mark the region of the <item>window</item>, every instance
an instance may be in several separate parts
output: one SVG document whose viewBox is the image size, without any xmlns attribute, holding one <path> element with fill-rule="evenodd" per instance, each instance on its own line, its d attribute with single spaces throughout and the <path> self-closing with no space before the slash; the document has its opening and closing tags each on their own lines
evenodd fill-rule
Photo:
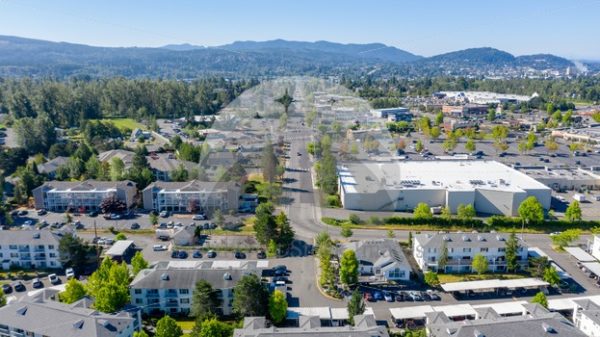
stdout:
<svg viewBox="0 0 600 337">
<path fill-rule="evenodd" d="M 179 294 L 189 294 L 189 289 L 179 289 Z"/>
<path fill-rule="evenodd" d="M 135 303 L 139 305 L 139 304 L 143 304 L 143 299 L 139 298 L 136 298 L 135 301 Z"/>
<path fill-rule="evenodd" d="M 436 257 L 434 256 L 433 256 L 429 258 L 430 263 L 431 262 L 435 262 L 436 261 Z"/>
<path fill-rule="evenodd" d="M 488 248 L 480 248 L 480 252 L 488 252 Z"/>
<path fill-rule="evenodd" d="M 471 252 L 471 248 L 463 248 L 463 252 L 466 253 L 470 253 Z"/>
<path fill-rule="evenodd" d="M 9 245 L 9 249 L 14 250 L 16 250 L 18 248 L 17 245 Z"/>
<path fill-rule="evenodd" d="M 498 252 L 505 252 L 505 248 L 498 248 Z"/>
<path fill-rule="evenodd" d="M 187 298 L 182 298 L 181 300 L 180 298 L 180 303 L 183 304 L 189 304 L 189 301 L 191 301 Z"/>
<path fill-rule="evenodd" d="M 134 293 L 137 294 L 142 294 L 142 290 L 140 289 L 134 289 Z"/>
<path fill-rule="evenodd" d="M 48 249 L 54 249 L 54 245 L 48 245 Z"/>
</svg>

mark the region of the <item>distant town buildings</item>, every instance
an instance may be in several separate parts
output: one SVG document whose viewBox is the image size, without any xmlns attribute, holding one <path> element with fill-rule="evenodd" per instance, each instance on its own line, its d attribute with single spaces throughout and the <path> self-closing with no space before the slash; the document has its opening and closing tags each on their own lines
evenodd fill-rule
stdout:
<svg viewBox="0 0 600 337">
<path fill-rule="evenodd" d="M 600 124 L 595 124 L 588 127 L 576 129 L 570 129 L 552 130 L 552 137 L 558 137 L 567 140 L 587 143 L 596 144 L 600 144 Z"/>
<path fill-rule="evenodd" d="M 369 211 L 412 211 L 421 201 L 431 207 L 446 206 L 454 213 L 460 204 L 472 204 L 479 213 L 514 216 L 518 214 L 518 208 L 522 201 L 529 196 L 535 196 L 545 209 L 550 209 L 551 189 L 538 181 L 514 169 L 495 161 L 469 161 L 459 160 L 447 161 L 434 161 L 386 162 L 368 162 L 343 164 L 338 167 L 340 196 L 343 207 L 347 209 Z"/>
</svg>

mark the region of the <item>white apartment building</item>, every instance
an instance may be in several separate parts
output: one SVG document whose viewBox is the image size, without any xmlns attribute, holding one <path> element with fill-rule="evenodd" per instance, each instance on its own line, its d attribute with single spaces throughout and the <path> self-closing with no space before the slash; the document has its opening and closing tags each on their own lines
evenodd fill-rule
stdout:
<svg viewBox="0 0 600 337">
<path fill-rule="evenodd" d="M 600 235 L 594 235 L 590 248 L 590 252 L 593 257 L 599 260 L 600 260 Z"/>
<path fill-rule="evenodd" d="M 20 300 L 11 302 L 0 309 L 0 337 L 131 337 L 136 329 L 140 328 L 141 318 L 140 314 L 130 314 L 124 311 L 114 314 L 101 313 L 89 307 L 90 300 L 86 298 L 71 304 L 62 303 L 44 298 L 43 292 L 32 296 L 26 296 Z"/>
<path fill-rule="evenodd" d="M 0 265 L 2 269 L 7 270 L 12 266 L 28 269 L 33 268 L 62 268 L 59 258 L 59 237 L 50 231 L 46 230 L 19 230 L 17 231 L 0 231 Z"/>
<path fill-rule="evenodd" d="M 230 210 L 237 211 L 238 207 L 240 192 L 240 185 L 233 182 L 206 182 L 195 180 L 187 182 L 168 182 L 158 181 L 151 184 L 143 190 L 143 203 L 145 209 L 158 211 L 189 212 L 207 211 L 209 212 L 219 209 L 224 213 Z"/>
<path fill-rule="evenodd" d="M 438 233 L 434 234 L 419 234 L 414 236 L 413 243 L 413 255 L 420 268 L 424 271 L 438 271 L 438 261 L 445 245 L 448 252 L 448 261 L 444 272 L 449 273 L 467 273 L 472 272 L 472 260 L 475 255 L 480 254 L 487 258 L 489 271 L 494 272 L 502 272 L 506 271 L 506 261 L 505 252 L 506 242 L 509 238 L 509 234 L 491 233 Z M 517 259 L 522 268 L 527 267 L 528 259 L 528 249 L 524 242 L 519 239 L 519 247 Z"/>
<path fill-rule="evenodd" d="M 82 182 L 56 181 L 49 181 L 31 191 L 35 200 L 35 207 L 39 209 L 45 209 L 49 211 L 63 212 L 69 210 L 81 212 L 97 211 L 102 201 L 107 198 L 114 197 L 122 201 L 129 207 L 134 203 L 134 199 L 137 192 L 136 185 L 134 182 L 126 180 L 117 182 L 87 180 Z"/>
<path fill-rule="evenodd" d="M 588 299 L 582 299 L 573 301 L 575 304 L 573 312 L 573 321 L 576 327 L 588 336 L 591 337 L 600 337 L 600 306 Z"/>
<path fill-rule="evenodd" d="M 130 284 L 131 303 L 136 306 L 140 306 L 145 313 L 162 312 L 169 314 L 189 314 L 195 284 L 200 280 L 205 280 L 210 283 L 217 294 L 222 306 L 218 308 L 221 315 L 232 315 L 233 288 L 242 277 L 249 274 L 261 275 L 261 269 L 268 267 L 268 261 L 246 261 L 236 260 L 234 261 L 165 261 L 157 263 L 153 268 L 142 270 Z"/>
</svg>

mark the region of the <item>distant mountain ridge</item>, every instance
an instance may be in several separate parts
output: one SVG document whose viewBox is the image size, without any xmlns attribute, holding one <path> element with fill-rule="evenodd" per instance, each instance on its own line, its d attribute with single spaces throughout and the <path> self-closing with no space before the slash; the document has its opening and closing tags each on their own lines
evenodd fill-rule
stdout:
<svg viewBox="0 0 600 337">
<path fill-rule="evenodd" d="M 100 47 L 62 42 L 54 42 L 9 36 L 0 36 L 0 76 L 51 76 L 61 78 L 75 76 L 101 77 L 106 76 L 192 78 L 208 74 L 232 77 L 249 76 L 373 74 L 385 76 L 396 75 L 405 76 L 456 75 L 460 76 L 504 73 L 515 74 L 530 69 L 563 71 L 568 67 L 573 67 L 574 63 L 564 58 L 547 54 L 520 56 L 516 57 L 509 53 L 492 48 L 473 48 L 427 57 L 423 57 L 382 43 L 356 44 L 346 44 L 324 41 L 309 42 L 280 40 L 260 41 L 237 41 L 223 46 L 207 47 L 185 44 L 172 44 L 157 48 L 141 47 Z"/>
</svg>

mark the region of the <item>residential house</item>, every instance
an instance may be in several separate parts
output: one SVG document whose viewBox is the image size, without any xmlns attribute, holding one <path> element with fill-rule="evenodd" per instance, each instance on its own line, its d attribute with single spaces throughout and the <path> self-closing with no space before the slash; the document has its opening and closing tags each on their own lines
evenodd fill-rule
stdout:
<svg viewBox="0 0 600 337">
<path fill-rule="evenodd" d="M 54 177 L 58 168 L 59 167 L 67 164 L 69 159 L 69 157 L 67 157 L 59 156 L 55 158 L 48 161 L 44 163 L 40 164 L 37 165 L 37 169 L 39 173 L 44 174 L 52 178 Z"/>
<path fill-rule="evenodd" d="M 184 246 L 195 245 L 197 238 L 195 235 L 196 225 L 184 225 L 182 226 L 177 226 L 173 228 L 165 229 L 157 229 L 155 232 L 155 238 L 163 240 L 172 240 L 174 245 L 180 246 Z"/>
<path fill-rule="evenodd" d="M 526 304 L 527 314 L 523 315 L 505 317 L 498 314 L 491 308 L 482 309 L 485 313 L 479 313 L 480 319 L 470 320 L 452 320 L 443 312 L 433 312 L 427 313 L 427 319 L 426 328 L 428 337 L 522 337 L 545 336 L 568 337 L 584 337 L 585 335 L 581 332 L 569 321 L 558 313 L 550 312 L 538 304 Z"/>
<path fill-rule="evenodd" d="M 124 168 L 129 169 L 133 164 L 133 160 L 135 153 L 131 151 L 119 149 L 106 151 L 99 153 L 98 158 L 101 162 L 110 164 L 114 158 L 119 158 L 124 164 Z"/>
<path fill-rule="evenodd" d="M 438 262 L 444 247 L 446 247 L 448 254 L 448 260 L 444 272 L 449 273 L 467 273 L 472 272 L 472 260 L 475 255 L 480 254 L 487 258 L 489 271 L 494 272 L 506 272 L 506 258 L 505 254 L 506 242 L 509 238 L 509 234 L 493 233 L 428 233 L 415 235 L 413 239 L 413 255 L 420 268 L 424 271 L 438 271 Z M 517 261 L 522 268 L 526 268 L 528 261 L 528 253 L 527 246 L 521 239 L 517 238 L 519 246 L 517 254 Z"/>
<path fill-rule="evenodd" d="M 238 210 L 239 197 L 241 188 L 239 184 L 232 182 L 207 182 L 196 180 L 185 182 L 166 182 L 158 181 L 151 184 L 143 190 L 143 203 L 145 209 L 158 211 L 185 212 L 195 213 L 200 211 L 211 212 L 218 209 L 225 213 Z"/>
<path fill-rule="evenodd" d="M 165 181 L 171 181 L 171 173 L 175 170 L 179 169 L 181 166 L 189 172 L 191 169 L 198 168 L 198 164 L 193 162 L 187 161 L 178 160 L 173 153 L 161 153 L 157 154 L 152 154 L 146 157 L 149 165 L 154 175 L 156 180 Z"/>
<path fill-rule="evenodd" d="M 355 337 L 389 337 L 386 326 L 378 325 L 373 315 L 358 315 L 354 317 L 354 326 L 322 327 L 318 316 L 300 317 L 298 327 L 277 327 L 269 325 L 265 317 L 245 317 L 243 327 L 234 331 L 234 337 L 274 337 L 278 336 L 313 337 L 317 337 L 321 336 L 326 337 L 334 336 Z"/>
<path fill-rule="evenodd" d="M 46 182 L 32 191 L 35 202 L 35 207 L 45 209 L 49 211 L 63 212 L 69 210 L 83 212 L 98 210 L 100 205 L 103 200 L 110 197 L 114 197 L 123 202 L 129 207 L 133 205 L 135 196 L 137 192 L 136 185 L 134 182 L 128 180 L 120 181 L 103 181 L 88 180 L 84 181 L 52 181 Z"/>
<path fill-rule="evenodd" d="M 411 268 L 398 242 L 390 239 L 380 239 L 376 240 L 364 240 L 349 242 L 341 245 L 338 250 L 338 256 L 341 256 L 344 251 L 349 249 L 355 251 L 357 259 L 359 263 L 359 271 L 361 276 L 370 276 L 369 280 L 390 281 L 406 281 L 410 280 Z"/>
<path fill-rule="evenodd" d="M 7 270 L 14 266 L 26 269 L 35 268 L 43 269 L 48 268 L 61 268 L 62 265 L 59 259 L 59 247 L 60 237 L 49 230 L 9 230 L 0 232 L 0 261 L 2 269 Z"/>
<path fill-rule="evenodd" d="M 139 129 L 141 128 L 137 128 L 133 130 L 130 136 L 130 141 L 134 142 L 141 138 L 145 140 L 150 139 L 152 138 L 152 134 L 150 131 L 146 131 Z"/>
<path fill-rule="evenodd" d="M 26 296 L 20 300 L 11 302 L 0 309 L 0 337 L 7 337 L 129 337 L 133 336 L 134 331 L 140 330 L 141 316 L 124 311 L 114 314 L 102 313 L 90 308 L 90 300 L 86 298 L 71 304 L 67 304 L 44 298 L 43 292 L 30 296 Z"/>
<path fill-rule="evenodd" d="M 170 314 L 186 314 L 190 312 L 191 299 L 196 283 L 200 280 L 205 280 L 210 283 L 217 294 L 220 304 L 218 310 L 221 315 L 230 315 L 232 311 L 233 288 L 242 277 L 248 274 L 254 274 L 260 277 L 262 273 L 262 269 L 268 266 L 268 261 L 245 261 L 238 260 L 234 261 L 166 261 L 158 262 L 154 267 L 140 271 L 130 285 L 131 303 L 136 306 L 142 307 L 145 313 L 157 312 L 164 312 Z"/>
</svg>

